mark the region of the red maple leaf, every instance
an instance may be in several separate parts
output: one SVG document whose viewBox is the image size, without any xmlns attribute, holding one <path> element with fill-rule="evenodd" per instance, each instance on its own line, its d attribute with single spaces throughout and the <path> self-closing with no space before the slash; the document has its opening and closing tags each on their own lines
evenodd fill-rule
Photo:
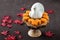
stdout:
<svg viewBox="0 0 60 40">
<path fill-rule="evenodd" d="M 9 31 L 5 30 L 0 33 L 3 35 L 7 35 L 9 33 L 7 32 Z"/>
<path fill-rule="evenodd" d="M 8 35 L 6 39 L 5 37 L 5 40 L 16 40 L 16 37 L 12 35 Z"/>
<path fill-rule="evenodd" d="M 53 14 L 54 12 L 54 10 L 47 10 L 46 12 L 50 14 Z"/>
<path fill-rule="evenodd" d="M 44 34 L 48 37 L 52 37 L 53 35 L 54 34 L 50 31 L 49 31 Z"/>
</svg>

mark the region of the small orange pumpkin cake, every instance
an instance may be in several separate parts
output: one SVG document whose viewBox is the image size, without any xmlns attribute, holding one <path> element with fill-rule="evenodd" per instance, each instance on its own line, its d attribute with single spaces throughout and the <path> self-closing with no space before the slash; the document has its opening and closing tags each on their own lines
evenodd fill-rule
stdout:
<svg viewBox="0 0 60 40">
<path fill-rule="evenodd" d="M 35 28 L 37 28 L 44 25 L 47 25 L 48 21 L 49 23 L 49 18 L 48 13 L 44 12 L 42 16 L 42 18 L 39 18 L 35 19 L 30 17 L 29 14 L 30 11 L 28 10 L 27 9 L 26 13 L 23 14 L 23 23 L 24 21 L 27 25 L 28 26 Z"/>
</svg>

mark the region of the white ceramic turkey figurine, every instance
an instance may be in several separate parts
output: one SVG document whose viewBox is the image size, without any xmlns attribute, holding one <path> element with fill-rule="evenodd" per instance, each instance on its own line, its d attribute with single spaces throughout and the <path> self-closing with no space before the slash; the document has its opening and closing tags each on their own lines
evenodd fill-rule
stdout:
<svg viewBox="0 0 60 40">
<path fill-rule="evenodd" d="M 46 26 L 49 20 L 48 12 L 47 14 L 44 10 L 44 6 L 40 3 L 38 2 L 34 4 L 33 4 L 31 8 L 31 10 L 27 10 L 26 13 L 23 14 L 23 22 L 27 24 L 27 26 L 31 29 L 28 31 L 28 35 L 31 37 L 38 37 L 42 35 L 40 34 L 42 34 L 40 30 L 36 28 L 40 28 L 45 25 Z M 35 29 L 36 29 L 36 30 L 35 31 Z"/>
<path fill-rule="evenodd" d="M 41 3 L 37 2 L 38 3 L 33 4 L 31 8 L 31 10 L 29 14 L 30 17 L 33 18 L 41 18 L 44 12 L 44 7 Z"/>
</svg>

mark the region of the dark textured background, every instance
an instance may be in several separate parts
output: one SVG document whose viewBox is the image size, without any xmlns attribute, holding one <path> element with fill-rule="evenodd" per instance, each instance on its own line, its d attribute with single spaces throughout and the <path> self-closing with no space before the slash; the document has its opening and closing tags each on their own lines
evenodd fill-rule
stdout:
<svg viewBox="0 0 60 40">
<path fill-rule="evenodd" d="M 22 40 L 60 40 L 60 0 L 0 0 L 0 21 L 2 17 L 2 16 L 6 15 L 10 15 L 12 18 L 13 19 L 21 19 L 17 17 L 16 14 L 22 12 L 24 12 L 20 10 L 21 7 L 25 7 L 30 10 L 31 5 L 36 2 L 42 2 L 40 3 L 44 4 L 45 8 L 45 10 L 52 9 L 55 11 L 54 14 L 49 14 L 50 18 L 50 23 L 46 26 L 48 27 L 42 28 L 41 29 L 41 30 L 44 34 L 44 32 L 50 30 L 55 33 L 54 37 L 51 38 L 45 37 L 42 35 L 41 37 L 37 38 L 32 38 L 27 35 L 27 31 L 29 30 L 26 25 L 19 25 L 13 24 L 13 28 L 10 29 L 6 27 L 1 27 L 0 25 L 0 31 L 5 30 L 9 30 L 11 34 L 12 34 L 14 30 L 20 30 L 22 34 L 24 37 Z M 2 34 L 0 37 L 0 40 L 5 40 L 3 39 L 4 37 Z M 19 38 L 19 40 L 20 40 L 20 39 Z"/>
</svg>

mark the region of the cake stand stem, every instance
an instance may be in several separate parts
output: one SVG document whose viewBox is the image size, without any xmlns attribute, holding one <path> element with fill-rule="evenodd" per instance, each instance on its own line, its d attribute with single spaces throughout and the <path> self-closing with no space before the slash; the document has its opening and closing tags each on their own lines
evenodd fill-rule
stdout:
<svg viewBox="0 0 60 40">
<path fill-rule="evenodd" d="M 28 35 L 31 37 L 37 37 L 41 36 L 41 31 L 38 29 L 34 30 L 36 29 L 31 29 L 28 31 Z"/>
</svg>

